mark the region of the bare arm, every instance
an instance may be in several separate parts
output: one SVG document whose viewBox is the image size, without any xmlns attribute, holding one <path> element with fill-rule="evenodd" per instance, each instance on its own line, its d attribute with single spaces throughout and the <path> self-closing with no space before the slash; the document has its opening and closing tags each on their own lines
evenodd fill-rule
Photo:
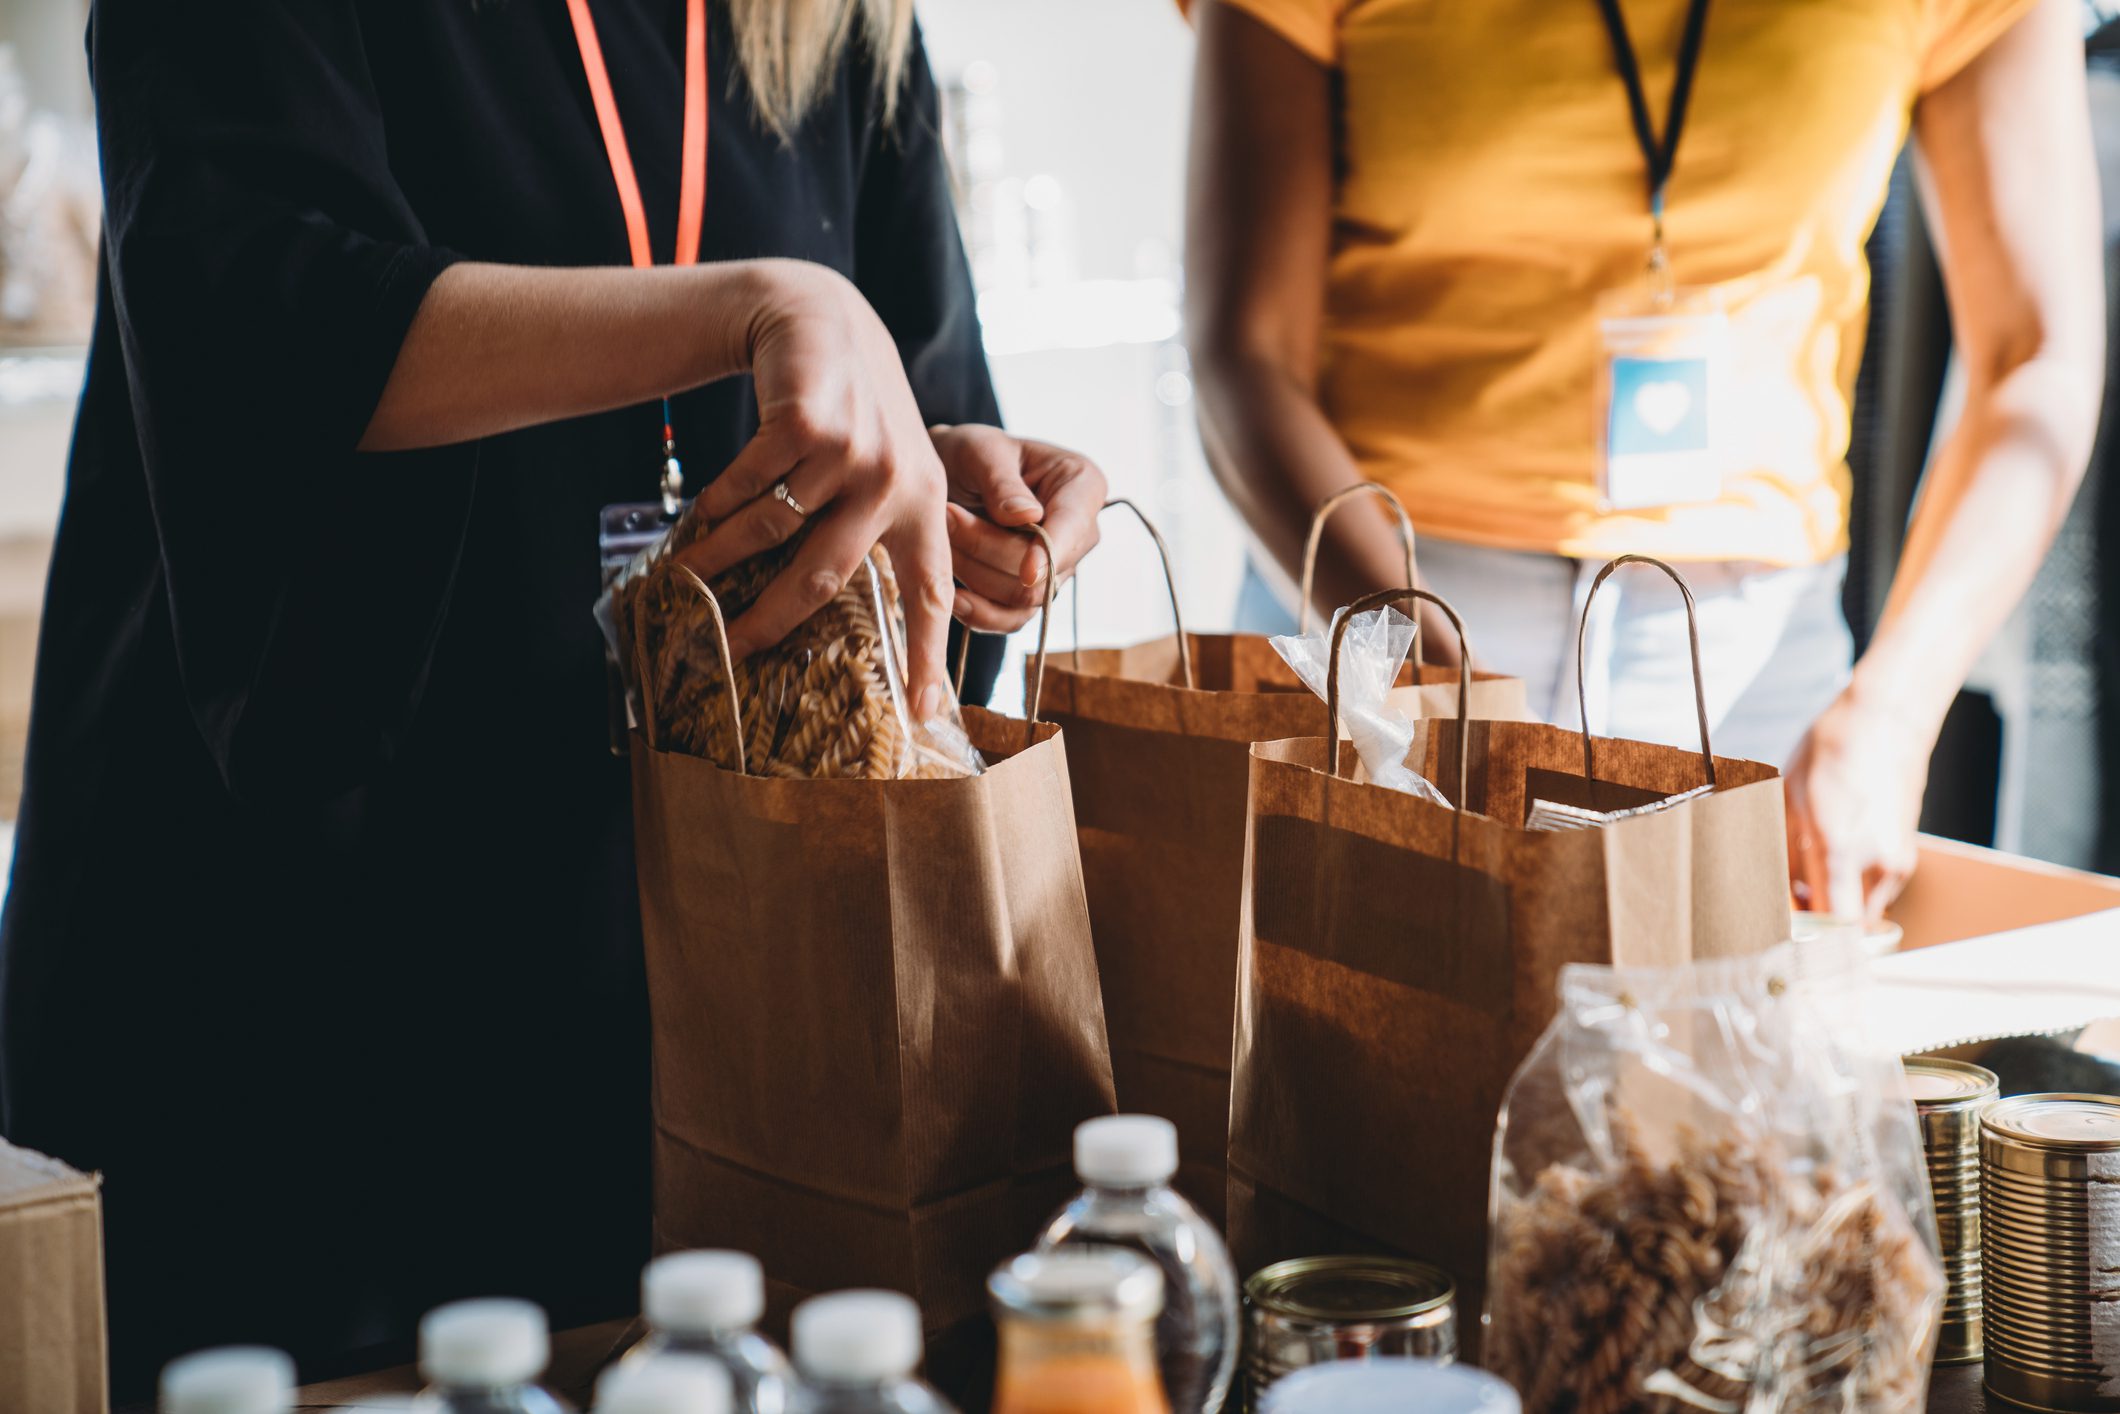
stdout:
<svg viewBox="0 0 2120 1414">
<path fill-rule="evenodd" d="M 1855 908 L 1839 891 L 1860 875 L 1869 912 L 1881 911 L 1908 872 L 1926 764 L 1947 709 L 1981 652 L 2024 594 L 2074 497 L 2094 439 L 2104 376 L 2104 299 L 2097 175 L 2091 146 L 2080 32 L 2071 0 L 2045 0 L 1964 70 L 1922 100 L 1915 116 L 1924 198 L 1936 229 L 1967 391 L 1962 416 L 1928 471 L 1879 629 L 1843 698 L 1817 725 L 1789 769 L 1794 875 L 1819 907 Z"/>
<path fill-rule="evenodd" d="M 1216 0 L 1196 0 L 1198 36 L 1186 231 L 1186 334 L 1200 394 L 1203 440 L 1216 477 L 1266 549 L 1295 579 L 1312 511 L 1325 497 L 1362 481 L 1361 471 L 1317 401 L 1317 364 L 1329 247 L 1333 173 L 1331 73 L 1261 22 Z M 1318 570 L 1319 607 L 1327 610 L 1404 579 L 1403 552 L 1384 517 L 1352 507 L 1331 522 Z M 1430 660 L 1444 661 L 1457 650 L 1448 633 L 1424 635 Z"/>
<path fill-rule="evenodd" d="M 752 323 L 767 306 L 775 282 L 790 276 L 773 262 L 653 268 L 550 268 L 471 263 L 454 265 L 435 280 L 412 323 L 360 446 L 363 451 L 391 451 L 468 441 L 540 423 L 615 409 L 693 388 L 748 368 Z"/>
<path fill-rule="evenodd" d="M 413 321 L 360 446 L 382 451 L 455 442 L 641 402 L 738 372 L 753 374 L 760 411 L 760 430 L 704 495 L 715 530 L 689 549 L 707 573 L 787 541 L 808 522 L 810 534 L 790 563 L 728 629 L 737 655 L 772 645 L 832 599 L 879 542 L 896 562 L 907 615 L 909 674 L 919 715 L 933 715 L 946 691 L 944 648 L 954 588 L 945 517 L 947 482 L 888 331 L 856 287 L 826 267 L 794 261 L 760 261 L 666 269 L 539 269 L 477 264 L 454 267 L 435 280 Z M 784 478 L 805 516 L 764 494 Z"/>
</svg>

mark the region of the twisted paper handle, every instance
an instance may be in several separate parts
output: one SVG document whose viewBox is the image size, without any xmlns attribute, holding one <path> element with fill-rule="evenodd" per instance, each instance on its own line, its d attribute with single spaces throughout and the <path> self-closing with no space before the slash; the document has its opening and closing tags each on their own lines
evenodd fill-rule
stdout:
<svg viewBox="0 0 2120 1414">
<path fill-rule="evenodd" d="M 1716 764 L 1712 751 L 1696 606 L 1693 594 L 1685 579 L 1668 563 L 1650 556 L 1630 554 L 1615 558 L 1600 570 L 1586 595 L 1582 617 L 1578 627 L 1577 660 L 1579 709 L 1584 739 L 1584 777 L 1594 781 L 1593 742 L 1587 711 L 1587 689 L 1584 671 L 1587 628 L 1591 603 L 1606 580 L 1626 564 L 1643 564 L 1660 570 L 1678 586 L 1686 609 L 1700 746 L 1709 787 L 1717 784 Z"/>
</svg>

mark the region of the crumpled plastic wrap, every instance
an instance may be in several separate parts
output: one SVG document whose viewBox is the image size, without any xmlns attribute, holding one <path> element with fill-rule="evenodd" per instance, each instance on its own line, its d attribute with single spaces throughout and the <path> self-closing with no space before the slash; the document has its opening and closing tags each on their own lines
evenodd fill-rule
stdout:
<svg viewBox="0 0 2120 1414">
<path fill-rule="evenodd" d="M 625 678 L 630 713 L 653 746 L 704 757 L 724 769 L 759 776 L 824 779 L 945 779 L 980 774 L 985 764 L 966 734 L 954 695 L 928 722 L 914 721 L 904 681 L 905 633 L 900 592 L 887 555 L 879 546 L 830 603 L 772 648 L 755 652 L 734 666 L 738 712 L 733 714 L 712 609 L 674 553 L 704 536 L 708 528 L 696 500 L 666 536 L 640 553 L 618 574 L 596 605 L 595 615 Z M 728 568 L 710 583 L 725 624 L 734 622 L 799 551 L 803 534 L 777 549 Z"/>
<path fill-rule="evenodd" d="M 1340 650 L 1340 730 L 1354 747 L 1370 782 L 1448 807 L 1450 802 L 1435 785 L 1405 764 L 1416 733 L 1414 721 L 1388 700 L 1415 639 L 1415 622 L 1395 608 L 1387 606 L 1357 615 L 1350 622 Z M 1321 701 L 1328 697 L 1328 674 L 1333 630 L 1344 614 L 1342 609 L 1326 627 L 1305 633 L 1273 637 L 1270 645 Z"/>
<path fill-rule="evenodd" d="M 1517 1386 L 1526 1414 L 1920 1414 L 1944 1284 L 1920 1136 L 1896 1055 L 1869 1041 L 1872 988 L 1859 946 L 1814 944 L 1666 970 L 1570 965 L 1561 976 L 1561 1010 L 1511 1084 L 1495 1146 L 1486 1364 Z"/>
</svg>

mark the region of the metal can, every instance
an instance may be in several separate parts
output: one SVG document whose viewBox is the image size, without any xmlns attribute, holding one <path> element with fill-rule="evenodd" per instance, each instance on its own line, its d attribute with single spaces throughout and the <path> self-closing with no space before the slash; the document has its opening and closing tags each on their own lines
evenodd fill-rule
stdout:
<svg viewBox="0 0 2120 1414">
<path fill-rule="evenodd" d="M 1985 1380 L 1989 1392 L 2014 1404 L 2066 1414 L 2105 1414 L 2120 1410 L 2120 1097 L 2071 1094 L 2018 1096 L 1991 1104 L 1982 1117 L 1981 1154 L 1986 1357 Z"/>
<path fill-rule="evenodd" d="M 1458 1350 L 1454 1281 L 1439 1267 L 1405 1259 L 1371 1256 L 1325 1256 L 1282 1261 L 1257 1272 L 1245 1283 L 1247 1374 L 1253 1408 L 1268 1387 L 1297 1369 L 1328 1362 L 1384 1356 L 1408 1356 L 1451 1362 Z"/>
<path fill-rule="evenodd" d="M 1983 1358 L 1980 1185 L 1980 1115 L 2000 1094 L 1997 1075 L 1979 1066 L 1947 1059 L 1911 1058 L 1903 1062 L 1923 1138 L 1947 1287 L 1935 1360 L 1940 1365 L 1970 1364 Z"/>
</svg>

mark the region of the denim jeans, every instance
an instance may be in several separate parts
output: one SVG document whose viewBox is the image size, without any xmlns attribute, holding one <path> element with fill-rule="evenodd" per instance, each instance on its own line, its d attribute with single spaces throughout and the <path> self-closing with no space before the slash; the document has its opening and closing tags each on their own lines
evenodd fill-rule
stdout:
<svg viewBox="0 0 2120 1414">
<path fill-rule="evenodd" d="M 1694 592 L 1699 616 L 1704 678 L 1714 750 L 1720 755 L 1783 765 L 1811 723 L 1846 685 L 1854 646 L 1841 610 L 1845 558 L 1790 569 L 1740 561 L 1678 565 Z M 1531 712 L 1556 725 L 1577 727 L 1576 625 L 1599 564 L 1427 538 L 1418 544 L 1419 566 L 1425 586 L 1451 603 L 1463 618 L 1479 666 L 1523 679 Z M 1585 686 L 1592 729 L 1600 735 L 1692 746 L 1698 738 L 1683 600 L 1673 583 L 1651 567 L 1623 569 L 1598 592 L 1586 642 Z M 1293 633 L 1294 618 L 1254 569 L 1240 593 L 1236 626 L 1248 632 Z"/>
</svg>

